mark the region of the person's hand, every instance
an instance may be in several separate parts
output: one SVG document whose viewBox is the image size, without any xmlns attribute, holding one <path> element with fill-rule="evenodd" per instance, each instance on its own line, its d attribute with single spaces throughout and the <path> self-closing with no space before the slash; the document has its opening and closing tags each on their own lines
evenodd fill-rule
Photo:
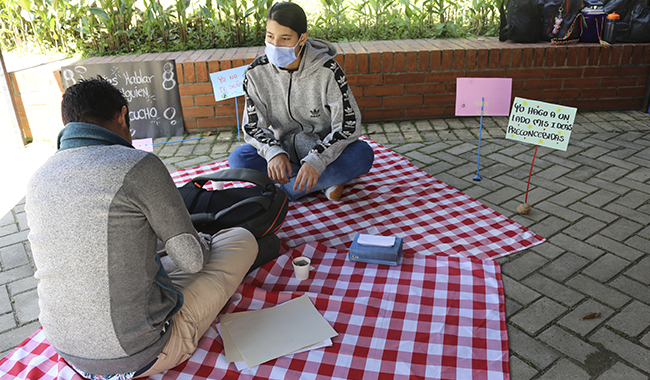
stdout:
<svg viewBox="0 0 650 380">
<path fill-rule="evenodd" d="M 304 185 L 304 192 L 308 192 L 314 187 L 315 187 L 319 177 L 318 171 L 310 164 L 305 162 L 301 167 L 297 175 L 294 185 L 294 191 L 301 191 Z"/>
<path fill-rule="evenodd" d="M 281 184 L 285 184 L 289 182 L 289 179 L 292 175 L 292 167 L 290 162 L 288 158 L 285 154 L 278 154 L 269 161 L 267 165 L 267 170 L 270 178 L 274 181 Z"/>
</svg>

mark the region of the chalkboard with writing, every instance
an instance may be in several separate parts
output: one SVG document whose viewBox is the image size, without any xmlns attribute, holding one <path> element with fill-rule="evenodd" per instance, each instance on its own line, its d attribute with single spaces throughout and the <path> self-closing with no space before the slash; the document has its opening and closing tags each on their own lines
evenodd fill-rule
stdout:
<svg viewBox="0 0 650 380">
<path fill-rule="evenodd" d="M 134 139 L 174 136 L 182 135 L 184 131 L 182 111 L 174 59 L 164 61 L 132 62 L 123 62 L 100 64 L 74 65 L 61 68 L 61 77 L 64 88 L 71 86 L 83 79 L 97 78 L 98 74 L 121 90 L 128 102 L 131 133 Z"/>
</svg>

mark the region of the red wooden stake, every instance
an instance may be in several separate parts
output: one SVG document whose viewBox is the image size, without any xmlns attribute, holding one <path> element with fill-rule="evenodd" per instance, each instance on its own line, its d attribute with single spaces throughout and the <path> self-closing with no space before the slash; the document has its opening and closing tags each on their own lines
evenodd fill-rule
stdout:
<svg viewBox="0 0 650 380">
<path fill-rule="evenodd" d="M 533 160 L 532 160 L 530 172 L 528 180 L 527 188 L 525 198 L 525 202 L 523 203 L 527 204 L 528 192 L 530 184 L 530 180 L 532 175 L 533 167 L 535 159 L 539 145 L 537 145 L 534 153 Z"/>
</svg>

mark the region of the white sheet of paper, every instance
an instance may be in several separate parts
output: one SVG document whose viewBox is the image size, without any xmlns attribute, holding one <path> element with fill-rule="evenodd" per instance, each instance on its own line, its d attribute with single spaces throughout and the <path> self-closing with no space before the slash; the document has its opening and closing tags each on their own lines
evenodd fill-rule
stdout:
<svg viewBox="0 0 650 380">
<path fill-rule="evenodd" d="M 332 342 L 331 339 L 329 339 L 325 341 L 315 345 L 307 347 L 301 350 L 296 351 L 290 354 L 291 355 L 306 351 L 307 351 L 320 348 L 332 346 Z M 241 371 L 248 368 L 243 360 L 239 362 L 235 362 L 235 367 L 236 365 L 237 370 Z"/>
<path fill-rule="evenodd" d="M 222 338 L 224 345 L 224 349 L 227 362 L 243 362 L 243 358 L 240 353 L 230 335 L 227 329 L 221 327 L 221 323 L 217 323 L 217 329 Z"/>
<path fill-rule="evenodd" d="M 308 296 L 304 295 L 293 300 L 277 306 L 261 310 L 221 315 L 220 320 L 222 330 L 226 330 L 244 360 L 246 366 L 250 368 L 265 362 L 294 352 L 304 348 L 324 341 L 338 335 L 328 322 L 317 310 Z"/>
<path fill-rule="evenodd" d="M 357 240 L 358 243 L 365 246 L 371 246 L 390 247 L 395 244 L 395 237 L 390 237 L 375 235 L 360 234 Z"/>
<path fill-rule="evenodd" d="M 224 316 L 221 316 L 217 325 L 218 332 L 221 336 L 224 343 L 224 349 L 227 362 L 242 362 L 242 364 L 244 360 L 231 337 L 227 329 L 221 327 L 221 323 L 220 323 Z M 259 310 L 252 310 L 248 311 L 238 312 L 237 315 L 241 317 L 246 314 L 257 312 Z M 226 317 L 227 319 L 232 317 Z"/>
<path fill-rule="evenodd" d="M 505 137 L 509 139 L 559 150 L 566 151 L 568 145 L 576 114 L 577 108 L 554 104 L 533 100 L 515 97 Z"/>
<path fill-rule="evenodd" d="M 224 351 L 226 351 L 226 362 L 234 362 L 237 370 L 241 371 L 245 369 L 249 368 L 244 361 L 236 347 L 232 341 L 229 334 L 226 329 L 222 329 L 220 323 L 216 323 L 217 330 L 221 336 L 224 341 Z M 332 346 L 332 342 L 331 338 L 326 340 L 318 343 L 293 352 L 288 355 L 290 355 L 321 348 Z M 230 350 L 225 349 L 226 344 L 225 341 L 227 338 L 230 342 Z M 231 355 L 229 357 L 228 351 L 231 351 Z M 235 358 L 238 360 L 231 360 Z"/>
<path fill-rule="evenodd" d="M 235 97 L 244 95 L 243 86 L 243 82 L 248 65 L 238 67 L 224 70 L 212 73 L 209 74 L 213 89 L 214 96 L 216 101 L 219 101 Z"/>
</svg>

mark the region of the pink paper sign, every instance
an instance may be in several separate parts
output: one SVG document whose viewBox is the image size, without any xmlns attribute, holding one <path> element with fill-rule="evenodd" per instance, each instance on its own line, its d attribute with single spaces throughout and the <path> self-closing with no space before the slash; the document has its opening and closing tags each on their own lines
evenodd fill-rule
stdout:
<svg viewBox="0 0 650 380">
<path fill-rule="evenodd" d="M 483 106 L 483 116 L 508 116 L 510 111 L 510 104 L 512 89 L 512 78 L 457 78 L 456 105 L 455 116 L 481 116 L 481 106 Z"/>
<path fill-rule="evenodd" d="M 132 144 L 136 149 L 145 150 L 143 151 L 153 152 L 153 139 L 151 138 L 147 138 L 143 139 L 140 139 L 132 140 Z"/>
</svg>

